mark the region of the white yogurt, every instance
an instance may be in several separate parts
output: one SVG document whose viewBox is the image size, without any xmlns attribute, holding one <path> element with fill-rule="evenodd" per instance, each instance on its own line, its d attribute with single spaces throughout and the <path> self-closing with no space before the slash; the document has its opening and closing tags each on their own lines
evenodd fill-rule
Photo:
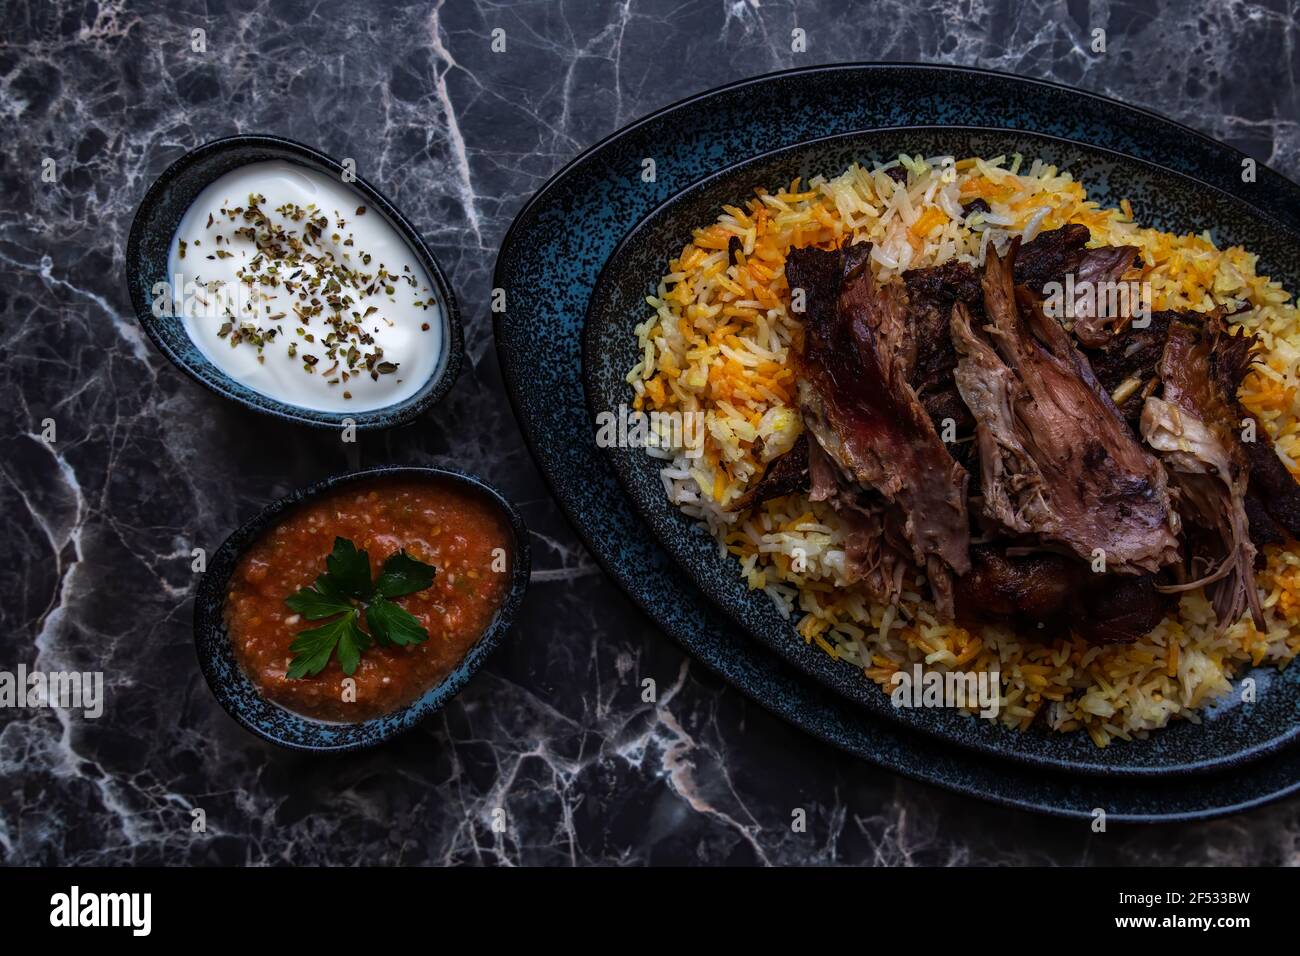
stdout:
<svg viewBox="0 0 1300 956">
<path fill-rule="evenodd" d="M 175 312 L 182 315 L 187 333 L 207 358 L 233 378 L 263 394 L 293 405 L 324 411 L 364 411 L 395 404 L 415 393 L 433 373 L 442 348 L 440 311 L 430 279 L 401 235 L 349 185 L 301 166 L 277 161 L 249 164 L 224 175 L 203 190 L 185 214 L 172 241 L 169 266 Z"/>
</svg>

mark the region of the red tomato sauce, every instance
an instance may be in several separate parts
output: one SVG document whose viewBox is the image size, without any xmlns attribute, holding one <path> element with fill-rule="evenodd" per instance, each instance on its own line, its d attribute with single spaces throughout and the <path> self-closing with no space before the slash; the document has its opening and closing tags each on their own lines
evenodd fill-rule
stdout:
<svg viewBox="0 0 1300 956">
<path fill-rule="evenodd" d="M 251 546 L 234 571 L 225 605 L 225 619 L 238 661 L 265 697 L 285 708 L 315 719 L 342 722 L 359 721 L 393 712 L 436 685 L 454 669 L 490 624 L 510 585 L 510 528 L 494 502 L 468 488 L 435 479 L 378 479 L 344 487 L 307 502 Z M 412 557 L 437 567 L 432 587 L 395 599 L 427 629 L 429 640 L 404 647 L 369 644 L 352 676 L 355 692 L 347 684 L 336 654 L 319 674 L 292 680 L 285 675 L 293 654 L 288 648 L 299 632 L 322 624 L 300 617 L 285 604 L 285 599 L 323 573 L 336 536 L 344 537 L 368 552 L 373 580 L 387 557 L 403 548 Z"/>
</svg>

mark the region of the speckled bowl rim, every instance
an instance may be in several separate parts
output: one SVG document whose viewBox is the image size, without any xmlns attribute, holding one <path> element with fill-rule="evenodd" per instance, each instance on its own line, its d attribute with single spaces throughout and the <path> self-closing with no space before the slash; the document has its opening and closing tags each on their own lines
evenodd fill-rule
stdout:
<svg viewBox="0 0 1300 956">
<path fill-rule="evenodd" d="M 233 135 L 210 141 L 190 150 L 168 166 L 151 185 L 136 208 L 129 233 L 125 263 L 125 277 L 136 318 L 154 345 L 190 378 L 220 396 L 256 412 L 287 421 L 332 429 L 341 428 L 349 418 L 358 430 L 384 429 L 409 423 L 442 399 L 456 382 L 463 360 L 463 328 L 459 308 L 448 276 L 413 225 L 381 191 L 360 175 L 348 183 L 395 227 L 428 274 L 440 303 L 443 339 L 441 357 L 429 377 L 417 392 L 398 403 L 362 411 L 323 411 L 297 405 L 266 395 L 242 384 L 200 355 L 199 364 L 211 369 L 211 376 L 203 375 L 190 359 L 177 353 L 161 333 L 145 293 L 153 284 L 141 278 L 144 264 L 141 249 L 148 218 L 172 184 L 202 162 L 223 151 L 240 148 L 260 148 L 284 154 L 278 158 L 318 171 L 341 175 L 344 166 L 324 152 L 293 140 L 272 134 L 251 133 Z"/>
<path fill-rule="evenodd" d="M 778 644 L 756 633 L 739 608 L 713 581 L 696 577 L 663 524 L 662 502 L 648 503 L 637 490 L 637 467 L 646 467 L 632 450 L 608 446 L 602 449 L 635 512 L 655 534 L 661 547 L 676 561 L 702 594 L 729 618 L 736 627 L 812 679 L 872 713 L 949 744 L 994 757 L 1056 771 L 1104 777 L 1146 777 L 1210 773 L 1239 767 L 1294 744 L 1300 736 L 1300 717 L 1267 738 L 1219 756 L 1177 761 L 1157 765 L 1107 763 L 1099 752 L 1092 761 L 1032 752 L 1015 746 L 1020 732 L 961 718 L 959 734 L 936 726 L 925 711 L 899 710 L 886 706 L 888 691 L 871 683 L 852 696 L 815 672 L 793 644 Z M 1220 197 L 1229 204 L 1241 206 L 1300 246 L 1300 233 L 1244 201 L 1196 178 L 1149 161 L 1114 150 L 1050 134 L 994 127 L 955 124 L 896 126 L 857 130 L 804 140 L 758 154 L 719 168 L 658 204 L 627 231 L 601 267 L 592 286 L 582 327 L 582 379 L 588 413 L 594 423 L 598 413 L 606 412 L 594 373 L 593 352 L 603 345 L 599 333 L 609 328 L 595 313 L 607 305 L 611 279 L 630 249 L 637 246 L 646 232 L 688 198 L 721 182 L 782 158 L 882 135 L 923 137 L 946 133 L 983 135 L 993 138 L 1019 137 L 1100 155 L 1120 169 L 1127 165 L 1148 168 Z M 1263 664 L 1238 673 L 1237 678 L 1259 671 L 1271 680 L 1277 668 Z M 1124 746 L 1141 748 L 1151 742 L 1137 738 Z M 744 600 L 757 602 L 761 597 L 751 590 Z M 669 519 L 680 516 L 676 509 L 670 509 Z M 1049 749 L 1054 741 L 1050 736 L 1044 746 Z M 791 641 L 797 637 L 791 624 Z M 685 518 L 692 529 L 698 524 Z M 1150 731 L 1159 735 L 1168 728 Z M 1197 724 L 1204 731 L 1207 720 Z"/>
<path fill-rule="evenodd" d="M 374 746 L 407 731 L 446 705 L 463 687 L 507 634 L 527 592 L 531 571 L 530 535 L 518 509 L 496 488 L 479 477 L 454 468 L 423 466 L 383 466 L 327 477 L 273 501 L 228 536 L 209 561 L 194 599 L 194 640 L 200 668 L 216 700 L 239 725 L 264 740 L 292 750 L 316 753 L 340 753 Z M 303 504 L 351 483 L 407 479 L 451 482 L 486 497 L 506 519 L 512 538 L 510 586 L 487 628 L 450 674 L 411 703 L 390 714 L 353 723 L 335 723 L 311 719 L 271 703 L 257 689 L 234 657 L 223 614 L 231 574 L 247 549 Z M 292 731 L 292 737 L 279 733 L 270 725 L 269 717 Z M 337 733 L 345 739 L 332 740 Z"/>
</svg>

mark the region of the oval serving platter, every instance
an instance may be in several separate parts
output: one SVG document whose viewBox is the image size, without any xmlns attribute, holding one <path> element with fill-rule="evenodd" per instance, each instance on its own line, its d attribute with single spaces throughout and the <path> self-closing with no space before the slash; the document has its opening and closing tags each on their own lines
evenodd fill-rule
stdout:
<svg viewBox="0 0 1300 956">
<path fill-rule="evenodd" d="M 1217 242 L 1260 252 L 1260 271 L 1293 287 L 1300 274 L 1300 238 L 1240 201 L 1182 175 L 1109 151 L 1035 134 L 965 127 L 914 127 L 843 134 L 777 150 L 729 167 L 678 193 L 636 225 L 613 253 L 592 290 L 584 332 L 583 374 L 594 430 L 597 415 L 630 404 L 634 396 L 624 377 L 641 356 L 634 328 L 651 314 L 644 298 L 653 294 L 667 264 L 691 239 L 693 229 L 713 222 L 724 204 L 738 204 L 753 196 L 754 187 L 776 188 L 794 179 L 836 175 L 854 162 L 889 161 L 900 154 L 987 156 L 1020 154 L 1068 169 L 1104 207 L 1129 197 L 1138 222 L 1177 232 L 1210 230 Z M 699 585 L 743 630 L 807 674 L 875 713 L 957 744 L 1011 759 L 1073 771 L 1118 774 L 1161 774 L 1211 770 L 1257 758 L 1300 735 L 1300 669 L 1255 668 L 1258 702 L 1245 705 L 1233 694 L 1205 713 L 1202 725 L 1179 720 L 1144 739 L 1097 748 L 1084 732 L 1061 734 L 1036 725 L 1023 733 L 992 720 L 974 719 L 945 708 L 894 709 L 887 693 L 853 667 L 802 641 L 764 593 L 747 589 L 735 558 L 720 555 L 715 539 L 668 502 L 659 473 L 662 463 L 638 448 L 605 447 L 631 501 L 663 546 Z"/>
<path fill-rule="evenodd" d="M 522 433 L 559 506 L 600 565 L 656 624 L 698 660 L 759 704 L 805 732 L 878 767 L 977 798 L 1048 814 L 1087 819 L 1099 805 L 1115 820 L 1150 822 L 1207 818 L 1245 810 L 1300 790 L 1300 747 L 1284 748 L 1252 763 L 1248 772 L 1206 773 L 1192 786 L 1175 778 L 1074 775 L 998 759 L 884 721 L 803 673 L 745 633 L 700 593 L 691 579 L 659 545 L 623 491 L 611 464 L 595 444 L 581 376 L 581 330 L 592 287 L 600 269 L 626 233 L 670 196 L 725 167 L 774 149 L 823 136 L 879 127 L 946 124 L 984 125 L 1035 131 L 1105 146 L 1194 175 L 1300 229 L 1300 187 L 1260 165 L 1255 183 L 1241 182 L 1242 154 L 1154 113 L 1059 85 L 976 69 L 906 64 L 849 64 L 788 71 L 747 80 L 681 100 L 608 136 L 558 171 L 518 213 L 500 248 L 492 284 L 509 291 L 507 310 L 494 316 L 494 334 L 507 390 Z M 649 184 L 640 177 L 645 157 L 657 158 L 657 176 Z"/>
</svg>

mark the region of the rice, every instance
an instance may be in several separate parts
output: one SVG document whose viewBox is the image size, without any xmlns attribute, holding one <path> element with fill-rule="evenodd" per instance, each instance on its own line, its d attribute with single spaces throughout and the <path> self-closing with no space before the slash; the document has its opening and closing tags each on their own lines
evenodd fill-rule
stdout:
<svg viewBox="0 0 1300 956">
<path fill-rule="evenodd" d="M 1300 554 L 1281 548 L 1266 549 L 1266 567 L 1256 576 L 1268 626 L 1259 632 L 1247 617 L 1218 635 L 1212 610 L 1201 591 L 1186 593 L 1173 613 L 1137 644 L 1099 646 L 1062 634 L 1026 641 L 996 627 L 975 631 L 938 621 L 922 580 L 909 581 L 898 607 L 877 606 L 846 579 L 844 531 L 832 510 L 799 494 L 775 499 L 744 515 L 727 510 L 771 460 L 790 448 L 801 430 L 788 351 L 801 337 L 800 323 L 788 314 L 784 262 L 787 248 L 871 241 L 873 267 L 879 279 L 953 259 L 981 265 L 989 247 L 1072 223 L 1087 225 L 1095 245 L 1132 245 L 1140 248 L 1153 310 L 1247 309 L 1233 319 L 1262 338 L 1265 364 L 1247 376 L 1239 396 L 1271 435 L 1287 468 L 1300 472 L 1300 398 L 1296 386 L 1300 323 L 1289 293 L 1256 271 L 1256 256 L 1239 247 L 1217 249 L 1208 234 L 1173 235 L 1138 225 L 1128 201 L 1102 209 L 1066 171 L 1018 156 L 991 159 L 905 156 L 884 166 L 855 165 L 833 178 L 816 177 L 724 207 L 716 221 L 696 231 L 646 302 L 653 313 L 636 328 L 642 357 L 627 376 L 637 410 L 704 413 L 703 455 L 661 449 L 664 492 L 673 504 L 706 527 L 751 589 L 764 591 L 800 638 L 884 686 L 895 672 L 919 664 L 937 672 L 1001 673 L 1000 721 L 1024 730 L 1038 719 L 1057 732 L 1085 731 L 1098 746 L 1142 736 L 1176 718 L 1189 719 L 1231 690 L 1234 676 L 1261 663 L 1284 667 L 1300 649 Z M 962 221 L 961 207 L 978 197 L 991 207 Z M 906 187 L 885 173 L 896 165 L 912 173 Z M 731 237 L 741 240 L 742 256 L 728 264 Z"/>
</svg>

